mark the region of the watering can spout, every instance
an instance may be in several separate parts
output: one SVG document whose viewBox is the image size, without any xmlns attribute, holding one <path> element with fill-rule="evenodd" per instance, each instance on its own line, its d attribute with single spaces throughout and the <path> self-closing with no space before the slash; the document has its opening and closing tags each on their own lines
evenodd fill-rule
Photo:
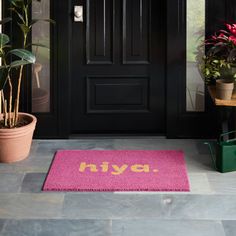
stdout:
<svg viewBox="0 0 236 236">
<path fill-rule="evenodd" d="M 213 150 L 213 148 L 212 143 L 208 142 L 204 142 L 205 145 L 208 145 L 210 152 L 210 153 L 214 167 L 217 171 L 216 160 L 216 155 L 214 155 Z"/>
</svg>

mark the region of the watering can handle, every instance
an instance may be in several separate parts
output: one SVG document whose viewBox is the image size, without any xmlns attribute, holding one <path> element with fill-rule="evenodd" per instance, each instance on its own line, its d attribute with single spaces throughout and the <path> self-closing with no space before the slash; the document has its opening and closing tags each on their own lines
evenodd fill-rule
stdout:
<svg viewBox="0 0 236 236">
<path fill-rule="evenodd" d="M 235 133 L 236 133 L 236 130 L 228 132 L 227 132 L 220 135 L 219 140 L 220 142 L 223 141 L 223 137 L 230 134 Z M 235 137 L 234 139 L 230 139 L 225 142 L 234 141 L 236 140 L 236 139 Z"/>
<path fill-rule="evenodd" d="M 209 147 L 212 160 L 212 162 L 214 166 L 214 167 L 217 171 L 216 161 L 216 157 L 214 156 L 212 148 L 211 143 L 207 142 L 203 143 L 209 146 Z"/>
</svg>

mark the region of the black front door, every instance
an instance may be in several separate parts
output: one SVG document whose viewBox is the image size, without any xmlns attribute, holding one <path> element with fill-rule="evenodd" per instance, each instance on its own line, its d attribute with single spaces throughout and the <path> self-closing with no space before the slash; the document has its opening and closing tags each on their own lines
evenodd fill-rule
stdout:
<svg viewBox="0 0 236 236">
<path fill-rule="evenodd" d="M 71 133 L 104 133 L 115 132 L 119 133 L 126 132 L 146 132 L 165 133 L 165 43 L 166 39 L 165 30 L 165 1 L 147 0 L 73 0 L 73 4 L 83 6 L 83 22 L 73 22 L 71 36 L 71 57 L 70 61 L 71 71 L 70 96 L 71 102 Z"/>
</svg>

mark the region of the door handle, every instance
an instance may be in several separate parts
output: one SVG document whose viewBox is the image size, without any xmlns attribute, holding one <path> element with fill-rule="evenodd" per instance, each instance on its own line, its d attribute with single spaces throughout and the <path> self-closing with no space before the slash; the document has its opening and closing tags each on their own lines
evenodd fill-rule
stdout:
<svg viewBox="0 0 236 236">
<path fill-rule="evenodd" d="M 77 22 L 83 22 L 83 6 L 74 6 L 74 21 Z"/>
</svg>

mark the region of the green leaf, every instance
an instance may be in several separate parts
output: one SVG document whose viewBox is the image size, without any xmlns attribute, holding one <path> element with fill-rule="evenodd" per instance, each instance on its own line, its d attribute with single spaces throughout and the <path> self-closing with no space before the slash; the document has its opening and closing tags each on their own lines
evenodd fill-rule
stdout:
<svg viewBox="0 0 236 236">
<path fill-rule="evenodd" d="M 15 60 L 17 61 L 13 61 L 10 65 L 11 68 L 15 68 L 26 65 L 31 64 L 30 62 L 23 60 Z"/>
<path fill-rule="evenodd" d="M 22 8 L 24 4 L 24 0 L 9 0 L 10 3 L 14 6 L 18 8 Z"/>
<path fill-rule="evenodd" d="M 25 23 L 25 21 L 23 15 L 22 15 L 14 8 L 9 8 L 9 10 L 15 12 L 23 23 Z"/>
<path fill-rule="evenodd" d="M 28 34 L 30 31 L 30 27 L 29 27 L 24 24 L 19 24 L 18 22 L 18 26 L 19 25 L 21 29 L 24 34 Z"/>
<path fill-rule="evenodd" d="M 8 52 L 10 53 L 17 56 L 23 60 L 24 60 L 30 63 L 35 63 L 36 59 L 34 54 L 31 52 L 25 49 L 14 49 Z"/>
<path fill-rule="evenodd" d="M 8 72 L 6 68 L 4 67 L 5 68 L 0 68 L 0 90 L 2 90 L 3 89 L 5 85 L 7 80 L 7 76 Z"/>
<path fill-rule="evenodd" d="M 11 19 L 13 18 L 8 17 L 3 19 L 0 21 L 1 26 L 2 25 L 5 24 L 13 20 Z"/>
<path fill-rule="evenodd" d="M 0 48 L 4 48 L 2 47 L 7 44 L 10 40 L 8 35 L 0 33 Z"/>
<path fill-rule="evenodd" d="M 9 68 L 9 65 L 4 66 L 6 65 L 2 65 L 1 67 L 0 65 L 0 69 L 6 68 L 5 69 Z"/>
<path fill-rule="evenodd" d="M 5 45 L 1 48 L 5 49 L 3 48 L 11 48 L 13 46 L 9 45 Z"/>
<path fill-rule="evenodd" d="M 46 45 L 38 43 L 33 43 L 28 45 L 27 44 L 27 48 L 28 46 L 39 47 L 45 48 L 50 50 L 50 48 Z"/>
</svg>

